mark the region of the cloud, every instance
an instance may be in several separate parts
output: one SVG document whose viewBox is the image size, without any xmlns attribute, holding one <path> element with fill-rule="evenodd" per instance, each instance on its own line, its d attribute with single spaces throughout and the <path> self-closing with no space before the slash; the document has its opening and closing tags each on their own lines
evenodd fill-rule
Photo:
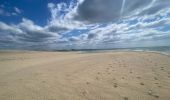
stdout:
<svg viewBox="0 0 170 100">
<path fill-rule="evenodd" d="M 89 36 L 87 37 L 90 41 L 90 39 L 95 39 L 93 38 L 97 37 L 97 34 L 91 33 L 87 35 Z"/>
<path fill-rule="evenodd" d="M 77 11 L 77 16 L 75 16 L 76 19 L 85 20 L 92 22 L 104 22 L 108 20 L 109 21 L 111 21 L 115 19 L 119 19 L 120 15 L 120 11 L 122 2 L 121 0 L 113 1 L 115 0 L 109 0 L 105 1 L 101 0 L 84 0 L 84 2 L 79 5 Z"/>
<path fill-rule="evenodd" d="M 72 15 L 74 11 L 75 13 L 75 5 L 76 5 L 73 1 L 69 4 L 71 5 L 67 5 L 66 3 L 53 4 L 54 3 L 48 3 L 48 8 L 49 8 L 51 13 L 51 17 L 49 21 L 48 26 L 50 26 L 50 29 L 52 26 L 52 28 L 56 27 L 58 28 L 60 27 L 62 29 L 72 29 L 80 27 L 84 25 L 82 22 L 76 20 L 72 20 L 73 15 Z"/>
<path fill-rule="evenodd" d="M 0 38 L 1 44 L 5 45 L 9 45 L 13 46 L 16 45 L 20 45 L 22 44 L 21 48 L 25 48 L 25 46 L 27 47 L 35 45 L 37 46 L 41 44 L 46 45 L 44 44 L 48 44 L 52 42 L 53 42 L 59 38 L 59 35 L 56 33 L 50 32 L 44 28 L 34 24 L 32 21 L 24 18 L 21 23 L 20 23 L 17 25 L 8 25 L 2 22 L 0 22 L 0 33 L 1 37 Z M 11 43 L 13 44 L 8 44 Z"/>
<path fill-rule="evenodd" d="M 18 43 L 17 36 L 18 35 L 22 33 L 22 31 L 20 29 L 16 28 L 13 26 L 8 25 L 2 22 L 0 22 L 0 33 L 1 37 L 0 35 L 0 41 L 1 47 L 9 45 L 13 45 Z"/>
<path fill-rule="evenodd" d="M 155 14 L 164 9 L 169 8 L 170 4 L 170 1 L 168 0 L 131 0 L 105 0 L 107 1 L 99 0 L 84 0 L 83 2 L 78 5 L 76 14 L 75 14 L 74 18 L 78 20 L 85 21 L 91 23 L 103 23 L 120 21 L 123 19 L 131 18 L 132 17 L 136 16 L 140 17 L 142 16 Z"/>
<path fill-rule="evenodd" d="M 8 16 L 8 17 L 12 16 L 16 16 L 22 13 L 22 10 L 18 9 L 20 8 L 15 7 L 12 9 L 8 9 L 10 8 L 6 9 L 8 8 L 3 5 L 0 5 L 0 16 Z"/>
<path fill-rule="evenodd" d="M 141 15 L 145 14 L 144 15 L 146 14 L 149 15 L 157 13 L 162 10 L 168 8 L 169 8 L 170 4 L 170 1 L 168 0 L 152 0 L 152 2 L 150 6 L 146 9 L 145 9 L 139 14 Z"/>
<path fill-rule="evenodd" d="M 77 16 L 74 17 L 77 19 L 83 20 L 94 23 L 99 22 L 109 22 L 116 21 L 120 19 L 121 19 L 121 17 L 125 17 L 128 16 L 133 13 L 137 10 L 139 10 L 143 7 L 145 7 L 151 3 L 153 1 L 151 0 L 125 0 L 124 7 L 122 8 L 123 4 L 123 0 L 105 0 L 107 1 L 101 0 L 84 0 L 79 6 L 78 4 L 77 12 Z M 123 14 L 123 16 L 121 15 L 121 11 Z M 123 10 L 123 12 L 122 11 L 120 10 Z"/>
<path fill-rule="evenodd" d="M 22 12 L 19 8 L 15 7 L 14 8 L 14 9 L 17 14 L 21 14 Z"/>
<path fill-rule="evenodd" d="M 170 32 L 168 28 L 170 27 L 170 4 L 169 0 L 124 0 L 124 4 L 122 0 L 79 0 L 76 2 L 72 0 L 69 4 L 64 2 L 56 4 L 52 3 L 48 3 L 48 8 L 51 14 L 50 18 L 48 19 L 48 23 L 44 26 L 37 25 L 31 20 L 23 18 L 21 22 L 17 24 L 7 24 L 3 22 L 0 22 L 0 42 L 1 46 L 6 47 L 14 47 L 23 48 L 30 49 L 28 48 L 37 49 L 69 49 L 74 48 L 78 49 L 91 48 L 108 48 L 126 46 L 131 46 L 136 44 L 136 46 L 144 41 L 155 41 L 159 40 L 166 41 L 170 36 Z M 14 8 L 16 14 L 21 14 L 22 10 L 17 9 L 19 8 Z M 0 8 L 0 13 L 2 12 Z"/>
<path fill-rule="evenodd" d="M 24 41 L 29 42 L 46 42 L 53 38 L 56 38 L 57 40 L 58 34 L 56 33 L 51 32 L 40 26 L 34 24 L 31 20 L 25 19 L 23 19 L 22 23 L 20 23 L 17 27 L 22 30 L 24 34 L 21 35 L 20 38 L 21 39 Z"/>
</svg>

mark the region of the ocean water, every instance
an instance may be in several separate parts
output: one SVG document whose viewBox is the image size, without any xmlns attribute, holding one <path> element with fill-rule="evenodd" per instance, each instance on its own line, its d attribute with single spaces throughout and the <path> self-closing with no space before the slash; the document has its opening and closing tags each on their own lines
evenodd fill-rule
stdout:
<svg viewBox="0 0 170 100">
<path fill-rule="evenodd" d="M 63 52 L 70 52 L 74 51 L 75 53 L 75 51 L 79 53 L 96 53 L 105 52 L 109 52 L 116 51 L 114 52 L 121 51 L 133 51 L 144 52 L 142 51 L 147 52 L 154 52 L 163 54 L 168 55 L 170 55 L 170 46 L 156 46 L 154 47 L 138 47 L 124 48 L 119 48 L 105 49 L 78 49 L 64 50 L 48 50 L 51 51 L 56 51 L 60 52 L 58 51 Z M 0 49 L 0 52 L 7 51 L 9 50 L 7 49 L 8 50 L 3 49 Z M 19 51 L 16 49 L 12 49 L 17 51 Z M 39 51 L 43 51 L 45 50 L 41 50 L 41 48 Z M 37 49 L 32 51 L 38 51 Z M 28 51 L 24 49 L 22 49 L 25 51 Z M 18 50 L 20 51 L 20 49 Z M 48 51 L 47 49 L 46 51 Z"/>
<path fill-rule="evenodd" d="M 142 51 L 147 52 L 154 52 L 163 54 L 168 55 L 170 55 L 170 46 L 158 46 L 154 47 L 139 47 L 125 48 L 120 48 L 108 49 L 104 49 L 96 50 L 98 49 L 92 50 L 80 50 L 82 54 L 83 53 L 98 53 L 102 52 L 115 51 L 133 51 L 144 52 Z"/>
<path fill-rule="evenodd" d="M 130 48 L 127 50 L 134 51 L 139 51 L 152 52 L 162 53 L 163 54 L 170 55 L 170 46 L 158 46 L 156 47 L 140 47 Z"/>
</svg>

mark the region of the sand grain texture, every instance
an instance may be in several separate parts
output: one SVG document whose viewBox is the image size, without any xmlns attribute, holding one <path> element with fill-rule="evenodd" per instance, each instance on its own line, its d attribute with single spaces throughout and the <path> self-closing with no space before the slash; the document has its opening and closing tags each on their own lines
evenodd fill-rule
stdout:
<svg viewBox="0 0 170 100">
<path fill-rule="evenodd" d="M 0 52 L 0 100 L 170 100 L 170 57 L 163 55 L 155 53 L 133 52 L 116 52 L 94 53 L 65 52 L 21 52 L 23 51 L 15 52 L 10 51 L 6 52 Z"/>
</svg>

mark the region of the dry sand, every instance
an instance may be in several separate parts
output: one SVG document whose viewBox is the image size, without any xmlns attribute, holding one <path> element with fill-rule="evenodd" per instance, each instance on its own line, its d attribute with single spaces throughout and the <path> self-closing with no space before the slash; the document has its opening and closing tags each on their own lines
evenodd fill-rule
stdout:
<svg viewBox="0 0 170 100">
<path fill-rule="evenodd" d="M 160 54 L 156 53 L 134 52 L 116 52 L 94 53 L 63 52 L 32 52 L 14 51 L 2 52 L 1 50 L 0 55 L 0 100 L 170 100 L 170 57 Z"/>
</svg>

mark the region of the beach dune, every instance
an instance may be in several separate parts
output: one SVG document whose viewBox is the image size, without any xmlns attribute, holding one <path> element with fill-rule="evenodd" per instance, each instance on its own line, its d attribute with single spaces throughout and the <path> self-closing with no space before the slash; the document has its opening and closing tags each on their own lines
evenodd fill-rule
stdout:
<svg viewBox="0 0 170 100">
<path fill-rule="evenodd" d="M 24 51 L 1 51 L 0 54 L 0 100 L 170 100 L 170 57 L 168 56 L 157 53 L 135 52 L 115 52 L 111 51 L 107 52 L 92 53 L 72 52 L 46 52 Z"/>
</svg>

